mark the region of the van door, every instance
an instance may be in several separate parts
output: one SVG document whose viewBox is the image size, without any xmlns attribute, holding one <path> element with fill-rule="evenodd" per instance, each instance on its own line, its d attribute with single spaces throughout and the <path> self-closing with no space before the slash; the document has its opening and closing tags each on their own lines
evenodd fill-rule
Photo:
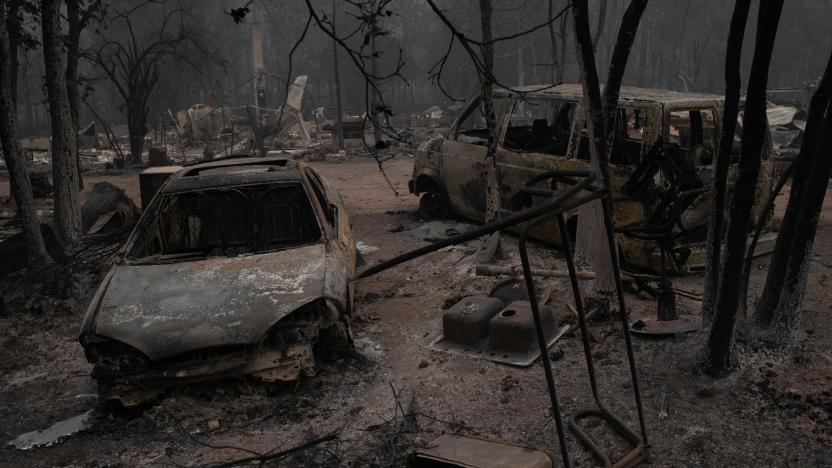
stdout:
<svg viewBox="0 0 832 468">
<path fill-rule="evenodd" d="M 497 157 L 503 216 L 509 215 L 517 207 L 517 194 L 528 179 L 543 172 L 556 169 L 573 170 L 583 170 L 589 168 L 585 162 L 567 159 L 570 140 L 576 115 L 579 113 L 579 103 L 575 101 L 534 98 L 520 98 L 513 103 L 499 141 Z M 533 237 L 546 241 L 560 243 L 559 235 L 555 220 L 540 226 L 532 233 Z M 545 202 L 541 197 L 534 197 L 532 200 L 535 205 Z M 541 182 L 537 186 L 549 189 L 549 182 Z"/>
<path fill-rule="evenodd" d="M 479 97 L 471 101 L 449 131 L 449 135 L 443 145 L 440 176 L 447 192 L 452 211 L 473 220 L 483 221 L 486 203 L 485 199 L 484 162 L 487 152 L 488 132 Z M 497 126 L 499 130 L 509 97 L 494 98 Z"/>
</svg>

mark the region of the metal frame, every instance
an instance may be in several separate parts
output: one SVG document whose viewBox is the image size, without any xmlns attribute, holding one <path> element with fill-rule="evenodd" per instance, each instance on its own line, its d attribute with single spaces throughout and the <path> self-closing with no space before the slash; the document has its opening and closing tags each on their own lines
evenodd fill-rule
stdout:
<svg viewBox="0 0 832 468">
<path fill-rule="evenodd" d="M 511 216 L 493 221 L 473 230 L 424 246 L 368 268 L 359 274 L 357 278 L 365 278 L 407 261 L 451 245 L 457 244 L 525 222 L 530 222 L 523 229 L 519 243 L 519 248 L 524 276 L 536 330 L 549 395 L 553 411 L 562 460 L 566 468 L 572 465 L 566 441 L 566 434 L 557 394 L 553 367 L 548 352 L 548 344 L 543 331 L 538 302 L 527 249 L 527 240 L 531 229 L 556 215 L 565 252 L 571 251 L 563 213 L 591 201 L 600 199 L 603 209 L 604 227 L 611 257 L 618 304 L 618 311 L 625 342 L 640 430 L 637 434 L 605 406 L 599 394 L 595 369 L 590 346 L 590 339 L 584 307 L 573 259 L 569 254 L 565 255 L 579 323 L 592 393 L 595 403 L 595 408 L 580 410 L 570 417 L 568 427 L 581 442 L 606 466 L 625 467 L 634 466 L 647 459 L 647 436 L 636 365 L 632 344 L 621 277 L 620 266 L 613 231 L 611 203 L 611 193 L 608 187 L 593 185 L 597 175 L 590 171 L 548 171 L 529 179 L 520 191 L 530 203 L 532 195 L 549 199 L 539 206 L 528 208 Z M 615 462 L 611 461 L 608 455 L 579 425 L 579 421 L 596 416 L 630 443 L 632 448 L 625 456 Z M 551 190 L 531 186 L 547 180 L 551 181 Z M 570 187 L 563 191 L 556 190 L 557 181 L 569 183 Z M 585 190 L 590 192 L 584 196 L 580 193 Z"/>
<path fill-rule="evenodd" d="M 568 427 L 583 444 L 606 466 L 634 466 L 646 459 L 646 431 L 635 360 L 629 333 L 629 326 L 620 275 L 620 267 L 618 262 L 611 218 L 610 198 L 605 196 L 601 200 L 603 208 L 605 230 L 612 261 L 618 301 L 619 314 L 624 335 L 641 432 L 641 437 L 609 410 L 602 401 L 598 389 L 596 372 L 590 346 L 590 339 L 584 307 L 573 258 L 570 254 L 571 247 L 562 210 L 556 210 L 558 227 L 563 245 L 581 333 L 591 390 L 597 408 L 580 410 L 570 418 Z M 533 316 L 535 320 L 544 368 L 555 417 L 564 466 L 572 465 L 566 447 L 556 393 L 554 378 L 550 359 L 542 332 L 537 297 L 526 246 L 529 232 L 535 227 L 548 219 L 552 215 L 540 217 L 528 224 L 524 229 L 520 239 L 520 255 Z M 632 448 L 625 456 L 613 464 L 606 452 L 579 426 L 578 421 L 592 417 L 599 418 L 631 444 Z M 526 187 L 546 179 L 552 180 L 552 185 L 567 175 L 560 171 L 552 171 L 531 179 L 526 183 Z M 544 190 L 537 188 L 523 192 L 540 196 L 546 195 Z M 550 190 L 550 197 L 555 197 L 560 193 L 556 190 Z"/>
</svg>

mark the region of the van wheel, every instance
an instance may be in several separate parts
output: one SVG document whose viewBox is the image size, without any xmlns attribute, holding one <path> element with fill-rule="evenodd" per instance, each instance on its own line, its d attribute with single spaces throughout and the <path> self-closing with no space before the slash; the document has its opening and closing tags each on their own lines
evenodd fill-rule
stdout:
<svg viewBox="0 0 832 468">
<path fill-rule="evenodd" d="M 430 219 L 442 219 L 448 216 L 449 209 L 449 204 L 446 197 L 439 192 L 427 192 L 422 195 L 419 202 L 419 213 L 424 217 Z"/>
</svg>

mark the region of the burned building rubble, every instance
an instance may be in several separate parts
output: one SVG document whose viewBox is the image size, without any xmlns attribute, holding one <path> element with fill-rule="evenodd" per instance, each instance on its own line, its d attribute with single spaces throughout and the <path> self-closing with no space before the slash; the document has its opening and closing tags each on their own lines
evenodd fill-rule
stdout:
<svg viewBox="0 0 832 468">
<path fill-rule="evenodd" d="M 9 0 L 0 7 L 0 402 L 0 466 L 291 466 L 446 467 L 827 466 L 832 453 L 832 202 L 832 75 L 831 2 L 553 1 L 358 0 L 297 2 L 190 0 L 41 2 Z"/>
</svg>

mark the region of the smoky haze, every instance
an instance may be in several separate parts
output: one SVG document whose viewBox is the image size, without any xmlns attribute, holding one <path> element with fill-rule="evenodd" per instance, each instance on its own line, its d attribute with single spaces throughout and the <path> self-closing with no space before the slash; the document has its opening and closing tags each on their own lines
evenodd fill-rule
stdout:
<svg viewBox="0 0 832 468">
<path fill-rule="evenodd" d="M 168 117 L 168 113 L 200 103 L 230 106 L 254 104 L 254 93 L 251 34 L 253 26 L 261 31 L 267 107 L 276 108 L 286 95 L 290 51 L 301 36 L 308 13 L 305 2 L 257 1 L 248 6 L 250 10 L 238 24 L 228 12 L 246 2 L 180 1 L 139 6 L 132 2 L 113 2 L 105 12 L 110 17 L 132 10 L 134 33 L 140 43 L 157 38 L 164 21 L 169 31 L 188 31 L 190 43 L 182 47 L 180 55 L 164 57 L 156 63 L 160 79 L 149 100 L 149 122 Z M 651 3 L 644 14 L 625 74 L 624 85 L 707 92 L 722 93 L 725 46 L 732 4 L 717 0 L 673 0 Z M 448 48 L 451 34 L 425 2 L 397 0 L 388 5 L 389 14 L 378 25 L 385 33 L 377 39 L 379 75 L 394 72 L 401 52 L 401 75 L 378 83 L 387 105 L 396 113 L 421 111 L 434 104 L 447 105 L 454 99 L 469 99 L 479 91 L 475 68 L 457 40 L 441 75 L 442 92 L 429 73 Z M 802 88 L 820 77 L 832 37 L 827 31 L 832 21 L 832 1 L 798 0 L 786 5 L 778 32 L 769 79 L 769 88 Z M 542 27 L 530 34 L 495 44 L 495 75 L 501 83 L 512 86 L 554 82 L 558 77 L 554 62 L 549 28 Z M 335 109 L 333 41 L 312 23 L 293 55 L 291 75 L 309 75 L 304 103 L 306 113 L 317 107 Z M 48 134 L 48 115 L 45 100 L 39 97 L 44 72 L 38 49 L 21 50 L 18 123 L 23 134 Z M 546 22 L 550 3 L 545 0 L 506 0 L 494 5 L 494 36 L 499 37 L 522 32 Z M 85 101 L 114 126 L 126 125 L 117 89 L 82 53 L 80 76 L 87 84 Z M 600 72 L 603 80 L 626 2 L 591 0 L 591 20 Z M 338 48 L 343 106 L 346 111 L 365 110 L 365 79 L 340 45 Z M 319 14 L 331 17 L 340 36 L 356 31 L 344 44 L 358 49 L 364 39 L 354 7 L 345 2 L 312 1 Z M 557 59 L 565 82 L 578 82 L 572 24 L 553 21 Z M 467 0 L 442 0 L 437 3 L 466 37 L 480 37 L 478 2 Z M 80 47 L 92 55 L 106 41 L 121 41 L 130 33 L 122 23 L 111 21 L 84 29 Z M 749 68 L 755 30 L 748 28 L 743 57 L 743 72 Z M 97 120 L 86 105 L 80 109 L 82 123 Z M 568 2 L 553 0 L 552 10 L 556 16 Z M 598 19 L 602 6 L 606 11 L 602 22 Z M 36 33 L 36 22 L 25 26 Z"/>
</svg>

